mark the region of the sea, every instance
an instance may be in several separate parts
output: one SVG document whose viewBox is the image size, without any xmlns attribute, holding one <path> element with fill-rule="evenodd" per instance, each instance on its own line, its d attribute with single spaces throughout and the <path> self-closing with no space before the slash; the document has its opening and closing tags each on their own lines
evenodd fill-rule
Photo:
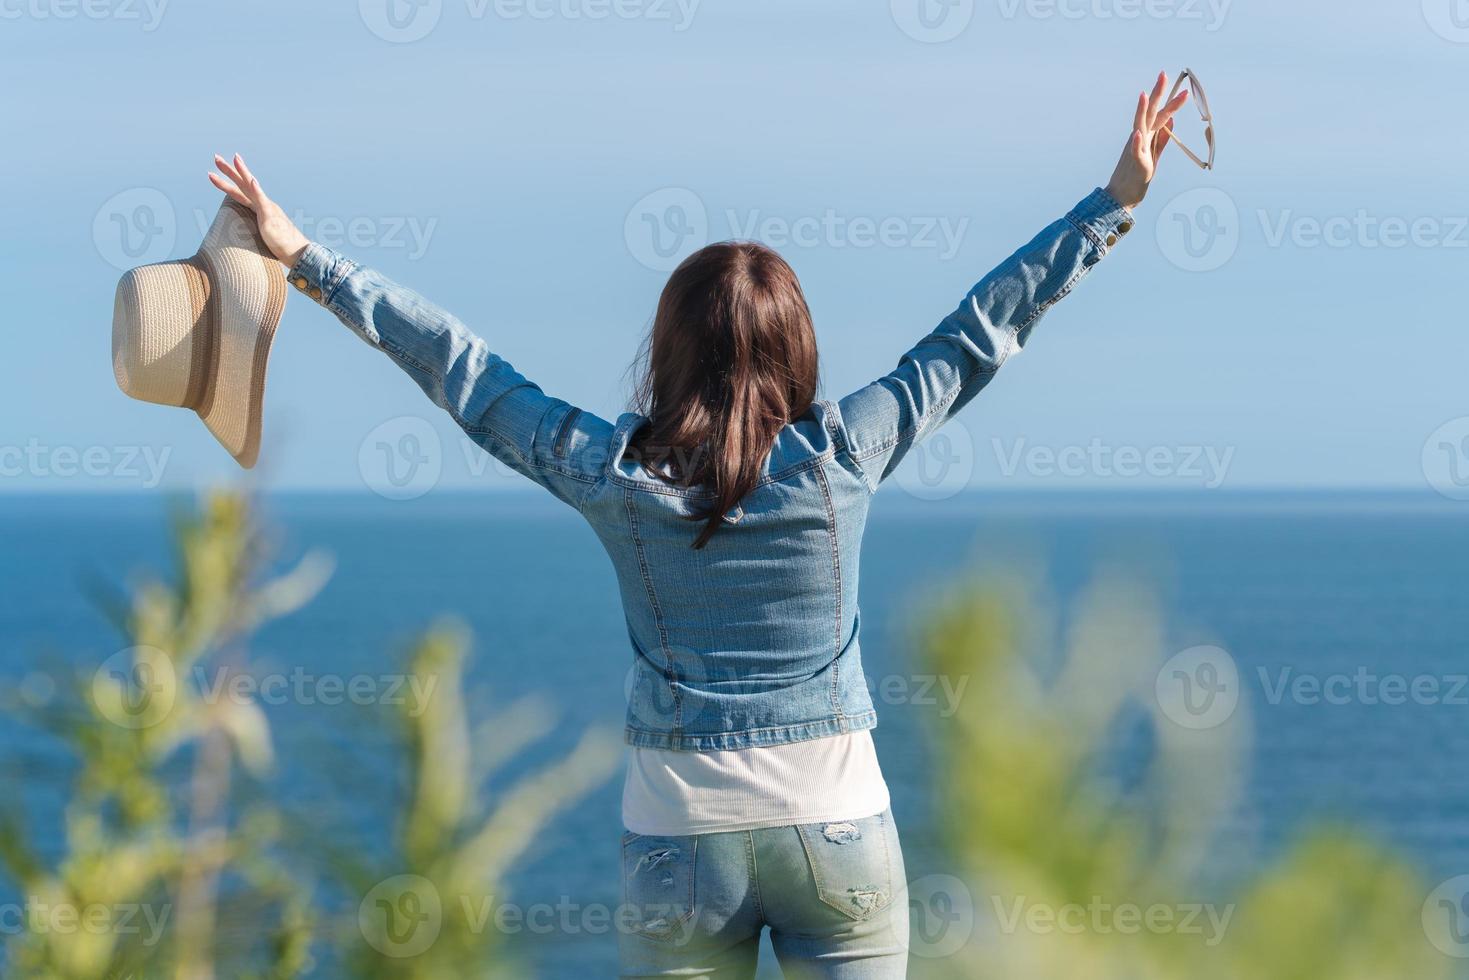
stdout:
<svg viewBox="0 0 1469 980">
<path fill-rule="evenodd" d="M 878 495 L 865 539 L 861 569 L 862 653 L 869 676 L 910 681 L 879 689 L 876 741 L 904 841 L 909 877 L 950 872 L 940 832 L 951 774 L 937 770 L 933 747 L 952 711 L 942 687 L 924 692 L 919 637 L 937 602 L 976 577 L 1028 576 L 1063 610 L 1101 574 L 1125 574 L 1156 592 L 1163 616 L 1163 656 L 1204 646 L 1229 652 L 1250 710 L 1245 777 L 1217 847 L 1228 864 L 1268 861 L 1309 825 L 1348 826 L 1397 852 L 1432 884 L 1469 871 L 1469 507 L 1425 492 L 965 493 L 941 502 Z M 455 622 L 473 638 L 466 679 L 471 720 L 483 721 L 521 699 L 534 698 L 556 717 L 550 731 L 473 791 L 490 808 L 518 778 L 559 758 L 590 728 L 620 724 L 630 653 L 611 566 L 595 537 L 571 509 L 531 494 L 434 493 L 414 501 L 388 501 L 365 492 L 266 494 L 256 504 L 277 564 L 284 568 L 312 551 L 332 556 L 336 572 L 313 603 L 257 632 L 247 647 L 253 670 L 321 676 L 392 678 L 416 636 L 436 622 Z M 0 688 L 44 698 L 59 664 L 84 675 L 128 644 L 105 613 L 109 598 L 172 570 L 171 515 L 190 501 L 167 495 L 0 495 Z M 393 708 L 345 699 L 286 697 L 264 705 L 276 761 L 272 774 L 238 791 L 239 808 L 268 799 L 309 831 L 292 844 L 298 871 L 325 876 L 328 849 L 349 851 L 367 865 L 391 871 L 398 805 L 406 795 Z M 524 906 L 618 904 L 620 774 L 614 772 L 591 793 L 534 830 L 498 895 Z M 48 861 L 62 850 L 62 816 L 76 766 L 63 741 L 0 713 L 0 797 L 26 814 L 29 836 Z M 614 936 L 578 929 L 508 934 L 504 948 L 529 978 L 615 976 Z M 14 901 L 14 883 L 0 879 L 0 901 Z"/>
</svg>

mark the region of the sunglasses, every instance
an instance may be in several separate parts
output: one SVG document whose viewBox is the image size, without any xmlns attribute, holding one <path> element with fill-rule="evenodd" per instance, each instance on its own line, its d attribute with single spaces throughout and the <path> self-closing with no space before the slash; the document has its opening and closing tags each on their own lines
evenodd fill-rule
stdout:
<svg viewBox="0 0 1469 980">
<path fill-rule="evenodd" d="M 1186 68 L 1180 73 L 1169 97 L 1170 102 L 1181 90 L 1186 81 L 1189 85 L 1191 98 L 1198 110 L 1205 127 L 1204 133 L 1208 151 L 1206 160 L 1201 158 L 1179 139 L 1175 133 L 1170 138 L 1195 164 L 1205 170 L 1213 170 L 1215 155 L 1215 137 L 1213 125 L 1213 119 L 1206 94 L 1198 78 L 1191 70 Z"/>
</svg>

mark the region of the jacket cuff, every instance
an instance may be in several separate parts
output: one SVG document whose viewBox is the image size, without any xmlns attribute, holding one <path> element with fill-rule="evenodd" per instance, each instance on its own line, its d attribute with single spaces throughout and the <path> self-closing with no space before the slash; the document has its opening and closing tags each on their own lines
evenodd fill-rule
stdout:
<svg viewBox="0 0 1469 980">
<path fill-rule="evenodd" d="M 355 263 L 326 246 L 311 242 L 287 275 L 288 282 L 299 291 L 324 306 L 330 306 L 336 291 L 346 277 L 356 267 Z"/>
<path fill-rule="evenodd" d="M 1087 236 L 1100 251 L 1104 255 L 1135 227 L 1135 220 L 1131 212 L 1103 189 L 1097 188 L 1068 214 L 1067 219 Z"/>
</svg>

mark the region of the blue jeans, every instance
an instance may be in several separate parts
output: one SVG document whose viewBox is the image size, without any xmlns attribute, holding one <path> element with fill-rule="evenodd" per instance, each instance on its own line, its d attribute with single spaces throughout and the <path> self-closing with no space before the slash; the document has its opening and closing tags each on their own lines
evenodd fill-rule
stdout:
<svg viewBox="0 0 1469 980">
<path fill-rule="evenodd" d="M 858 820 L 678 837 L 623 835 L 621 862 L 628 927 L 619 929 L 622 978 L 683 977 L 711 980 L 748 980 L 755 975 L 761 932 L 768 925 L 778 961 L 788 980 L 835 978 L 842 980 L 898 980 L 906 976 L 909 930 L 905 870 L 898 837 L 890 812 Z"/>
</svg>

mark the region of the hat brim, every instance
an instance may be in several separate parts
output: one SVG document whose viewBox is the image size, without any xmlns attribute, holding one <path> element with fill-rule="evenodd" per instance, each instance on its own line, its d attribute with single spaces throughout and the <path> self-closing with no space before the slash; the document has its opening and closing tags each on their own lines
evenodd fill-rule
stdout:
<svg viewBox="0 0 1469 980">
<path fill-rule="evenodd" d="M 263 404 L 268 359 L 288 293 L 283 268 L 257 239 L 218 244 L 206 241 L 198 256 L 208 265 L 212 286 L 209 298 L 218 327 L 212 347 L 209 389 L 195 409 L 210 432 L 243 468 L 252 468 L 258 459 L 263 421 Z M 253 214 L 246 219 L 253 224 Z"/>
</svg>

